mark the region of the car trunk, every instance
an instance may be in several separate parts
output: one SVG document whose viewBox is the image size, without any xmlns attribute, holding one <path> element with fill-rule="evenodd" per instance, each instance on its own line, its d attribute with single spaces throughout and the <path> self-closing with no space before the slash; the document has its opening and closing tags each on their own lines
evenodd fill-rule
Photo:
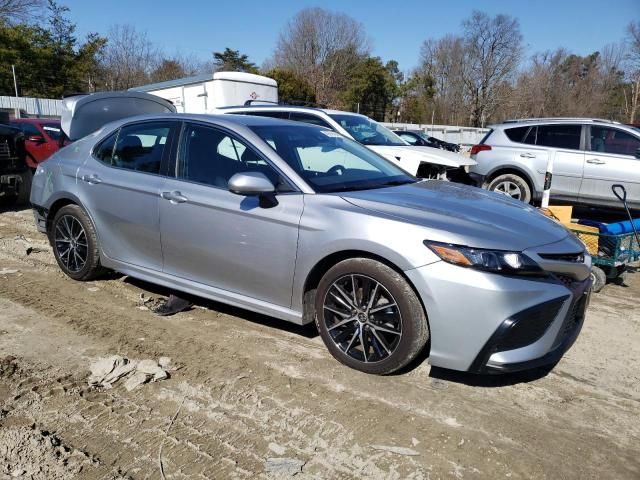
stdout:
<svg viewBox="0 0 640 480">
<path fill-rule="evenodd" d="M 106 92 L 87 95 L 80 95 L 67 98 L 63 100 L 63 104 L 61 120 L 61 128 L 71 141 L 77 140 L 99 129 L 107 123 L 132 116 L 153 114 L 172 113 L 176 111 L 174 105 L 169 101 L 147 93 L 127 91 L 129 92 Z"/>
</svg>

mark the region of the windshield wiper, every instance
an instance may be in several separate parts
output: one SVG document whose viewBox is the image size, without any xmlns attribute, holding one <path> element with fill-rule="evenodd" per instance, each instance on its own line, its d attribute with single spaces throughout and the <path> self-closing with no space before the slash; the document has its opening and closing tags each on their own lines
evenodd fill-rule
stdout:
<svg viewBox="0 0 640 480">
<path fill-rule="evenodd" d="M 410 179 L 406 180 L 394 180 L 382 183 L 377 185 L 381 187 L 390 186 L 398 186 L 407 184 L 416 183 L 416 180 Z"/>
</svg>

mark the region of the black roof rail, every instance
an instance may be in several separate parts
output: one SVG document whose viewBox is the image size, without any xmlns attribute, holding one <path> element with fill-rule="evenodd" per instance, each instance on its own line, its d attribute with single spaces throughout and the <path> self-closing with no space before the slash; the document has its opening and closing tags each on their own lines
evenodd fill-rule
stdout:
<svg viewBox="0 0 640 480">
<path fill-rule="evenodd" d="M 253 103 L 254 102 L 258 102 L 271 104 L 278 105 L 279 103 L 277 102 L 266 100 L 252 99 L 250 99 L 245 101 L 243 106 L 254 106 Z"/>
<path fill-rule="evenodd" d="M 251 99 L 244 102 L 243 106 L 251 106 L 255 107 L 264 106 L 270 106 L 268 105 L 260 105 L 263 104 L 271 104 L 275 106 L 294 106 L 312 108 L 317 108 L 324 109 L 328 108 L 327 105 L 319 103 L 314 102 L 300 101 L 294 101 L 286 103 L 284 102 L 277 102 L 265 100 L 255 99 Z M 235 108 L 232 106 L 227 107 L 221 107 L 224 108 Z"/>
</svg>

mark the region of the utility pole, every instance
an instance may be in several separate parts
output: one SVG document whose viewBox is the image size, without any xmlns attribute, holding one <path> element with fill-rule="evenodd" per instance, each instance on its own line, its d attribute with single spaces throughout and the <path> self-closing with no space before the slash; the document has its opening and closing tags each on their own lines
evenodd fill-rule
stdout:
<svg viewBox="0 0 640 480">
<path fill-rule="evenodd" d="M 12 70 L 14 85 L 16 100 L 17 102 L 18 97 L 18 93 L 16 76 L 15 71 L 15 65 L 12 65 Z M 15 118 L 20 118 L 20 110 L 17 106 L 14 110 L 14 114 Z"/>
</svg>

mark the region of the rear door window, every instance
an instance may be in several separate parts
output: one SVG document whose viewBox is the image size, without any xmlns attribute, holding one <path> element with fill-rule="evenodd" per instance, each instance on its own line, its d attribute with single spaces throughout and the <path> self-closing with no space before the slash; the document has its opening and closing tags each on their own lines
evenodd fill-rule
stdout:
<svg viewBox="0 0 640 480">
<path fill-rule="evenodd" d="M 141 124 L 128 125 L 121 128 L 117 140 L 112 159 L 112 165 L 121 168 L 156 174 L 160 174 L 160 168 L 166 142 L 172 126 L 172 122 L 150 122 Z"/>
<path fill-rule="evenodd" d="M 580 150 L 581 125 L 563 125 L 542 125 L 537 127 L 536 145 L 564 149 Z"/>
<path fill-rule="evenodd" d="M 102 141 L 98 146 L 94 148 L 93 155 L 99 161 L 108 165 L 111 165 L 113 152 L 117 136 L 117 132 L 115 132 Z"/>
</svg>

